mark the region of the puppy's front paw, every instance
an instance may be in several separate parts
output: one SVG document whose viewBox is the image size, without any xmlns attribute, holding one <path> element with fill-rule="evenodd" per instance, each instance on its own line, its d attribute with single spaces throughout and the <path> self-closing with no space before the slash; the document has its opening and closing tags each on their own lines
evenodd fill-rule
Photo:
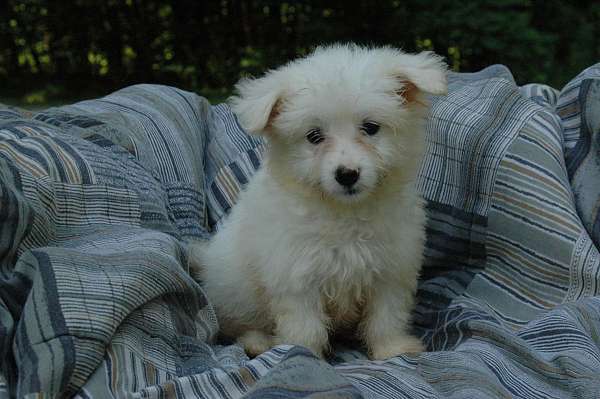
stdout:
<svg viewBox="0 0 600 399">
<path fill-rule="evenodd" d="M 268 335 L 262 331 L 256 330 L 250 330 L 241 335 L 238 339 L 238 343 L 242 345 L 246 353 L 250 356 L 254 357 L 259 355 L 265 352 L 270 349 L 273 345 L 273 337 Z"/>
<path fill-rule="evenodd" d="M 413 336 L 407 335 L 403 335 L 388 340 L 384 343 L 372 343 L 369 347 L 370 358 L 374 360 L 383 360 L 406 353 L 416 353 L 425 351 L 425 347 L 419 339 Z"/>
<path fill-rule="evenodd" d="M 292 339 L 280 337 L 275 337 L 275 343 L 278 344 L 299 345 L 307 348 L 316 356 L 322 359 L 325 359 L 325 354 L 330 349 L 326 338 L 324 343 L 322 338 L 317 340 L 311 339 L 297 339 L 299 338 Z"/>
</svg>

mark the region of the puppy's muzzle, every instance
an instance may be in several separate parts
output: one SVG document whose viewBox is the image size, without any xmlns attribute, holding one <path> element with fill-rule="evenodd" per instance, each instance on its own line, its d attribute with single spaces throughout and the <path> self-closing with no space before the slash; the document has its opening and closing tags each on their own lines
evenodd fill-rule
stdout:
<svg viewBox="0 0 600 399">
<path fill-rule="evenodd" d="M 347 188 L 351 187 L 359 180 L 360 171 L 355 169 L 351 169 L 341 166 L 336 169 L 335 174 L 335 180 L 341 185 Z"/>
</svg>

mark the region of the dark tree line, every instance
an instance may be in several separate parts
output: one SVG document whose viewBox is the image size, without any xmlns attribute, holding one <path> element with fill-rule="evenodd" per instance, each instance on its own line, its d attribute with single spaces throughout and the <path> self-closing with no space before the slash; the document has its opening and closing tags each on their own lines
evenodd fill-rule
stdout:
<svg viewBox="0 0 600 399">
<path fill-rule="evenodd" d="M 494 63 L 508 65 L 520 83 L 535 81 L 544 82 L 560 87 L 581 69 L 600 60 L 600 3 L 596 1 L 563 2 L 557 1 L 478 0 L 461 2 L 447 0 L 325 1 L 219 0 L 215 1 L 193 0 L 168 1 L 160 0 L 72 0 L 5 0 L 0 3 L 0 89 L 10 93 L 22 93 L 47 87 L 58 92 L 103 94 L 116 88 L 139 82 L 158 82 L 198 91 L 229 91 L 240 75 L 257 73 L 308 51 L 317 44 L 338 41 L 352 41 L 368 44 L 390 44 L 411 51 L 431 49 L 445 56 L 452 68 L 458 71 L 474 71 Z"/>
</svg>

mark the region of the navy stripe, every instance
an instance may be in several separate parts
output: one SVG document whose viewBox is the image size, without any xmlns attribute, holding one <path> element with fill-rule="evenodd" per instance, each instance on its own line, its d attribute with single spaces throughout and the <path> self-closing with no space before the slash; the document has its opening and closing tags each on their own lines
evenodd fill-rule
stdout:
<svg viewBox="0 0 600 399">
<path fill-rule="evenodd" d="M 56 137 L 54 140 L 66 153 L 68 153 L 75 162 L 78 171 L 81 177 L 83 184 L 91 184 L 93 183 L 86 161 L 82 157 L 71 145 Z"/>
<path fill-rule="evenodd" d="M 496 204 L 492 204 L 492 208 L 498 211 L 520 220 L 528 224 L 536 227 L 550 234 L 556 235 L 561 237 L 568 241 L 573 242 L 577 239 L 560 231 L 556 229 L 552 229 L 545 226 L 540 223 L 536 222 L 530 218 L 509 210 L 506 208 Z"/>
<path fill-rule="evenodd" d="M 145 117 L 154 127 L 159 134 L 157 136 L 162 142 L 161 150 L 163 150 L 169 158 L 172 165 L 177 164 L 173 155 L 171 148 L 169 144 L 161 133 L 162 131 L 158 126 L 156 122 L 148 115 L 140 111 L 119 103 L 113 102 L 106 100 L 96 100 L 100 102 L 105 102 L 121 108 L 123 108 Z M 181 180 L 178 168 L 172 168 L 173 171 L 177 180 Z"/>
<path fill-rule="evenodd" d="M 248 183 L 248 179 L 239 167 L 235 162 L 233 162 L 228 165 L 237 180 L 240 184 L 245 185 Z"/>
<path fill-rule="evenodd" d="M 46 158 L 36 150 L 26 147 L 13 140 L 6 140 L 9 144 L 22 154 L 36 161 L 45 171 L 49 171 L 50 167 L 48 162 Z M 58 172 L 62 180 L 66 182 L 66 177 L 64 177 L 64 172 L 59 168 Z"/>
<path fill-rule="evenodd" d="M 585 113 L 576 114 L 581 117 L 581 123 L 579 129 L 579 138 L 574 147 L 567 152 L 566 157 L 566 163 L 569 179 L 572 179 L 574 174 L 578 169 L 585 158 L 588 154 L 591 148 L 592 133 L 589 131 Z M 594 80 L 584 80 L 581 84 L 580 90 L 577 101 L 583 103 L 588 94 L 588 92 L 594 83 Z"/>
</svg>

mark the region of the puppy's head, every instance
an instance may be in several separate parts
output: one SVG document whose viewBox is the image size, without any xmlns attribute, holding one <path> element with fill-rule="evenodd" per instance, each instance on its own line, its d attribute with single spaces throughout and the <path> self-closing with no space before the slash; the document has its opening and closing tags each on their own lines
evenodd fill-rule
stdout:
<svg viewBox="0 0 600 399">
<path fill-rule="evenodd" d="M 364 200 L 384 185 L 413 180 L 422 154 L 423 140 L 422 121 L 427 107 L 424 94 L 442 94 L 446 92 L 446 68 L 440 57 L 428 52 L 412 55 L 390 48 L 365 48 L 352 45 L 338 45 L 319 48 L 308 57 L 294 61 L 257 79 L 241 80 L 236 87 L 239 94 L 231 99 L 231 104 L 243 128 L 251 133 L 261 135 L 269 141 L 269 147 L 267 160 L 270 173 L 277 179 L 293 189 L 312 192 L 341 203 L 350 203 Z"/>
</svg>

